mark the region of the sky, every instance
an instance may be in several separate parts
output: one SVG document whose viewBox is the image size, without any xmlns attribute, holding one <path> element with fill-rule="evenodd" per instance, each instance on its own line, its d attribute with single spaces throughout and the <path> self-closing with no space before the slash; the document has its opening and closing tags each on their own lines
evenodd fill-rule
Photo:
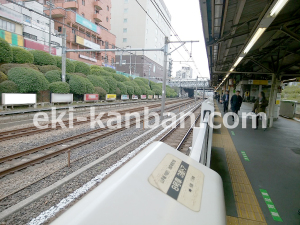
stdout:
<svg viewBox="0 0 300 225">
<path fill-rule="evenodd" d="M 185 0 L 184 2 L 175 0 L 164 0 L 165 3 L 170 13 L 172 18 L 171 23 L 181 40 L 198 40 L 200 43 L 193 43 L 192 50 L 192 55 L 195 62 L 199 70 L 200 74 L 199 75 L 193 63 L 186 63 L 193 68 L 193 78 L 200 77 L 204 77 L 209 78 L 208 60 L 207 59 L 205 44 L 203 34 L 199 0 Z M 178 51 L 182 54 L 180 55 L 177 51 L 172 54 L 171 58 L 175 61 L 189 61 L 189 56 L 182 47 Z M 173 67 L 172 76 L 175 77 L 176 75 L 176 71 L 180 70 L 182 66 L 188 66 L 185 64 L 177 62 L 173 62 Z M 185 44 L 189 51 L 191 50 L 191 46 L 190 42 Z M 178 40 L 173 36 L 169 39 L 172 41 Z M 171 45 L 171 52 L 175 48 Z M 173 44 L 178 46 L 180 44 Z"/>
</svg>

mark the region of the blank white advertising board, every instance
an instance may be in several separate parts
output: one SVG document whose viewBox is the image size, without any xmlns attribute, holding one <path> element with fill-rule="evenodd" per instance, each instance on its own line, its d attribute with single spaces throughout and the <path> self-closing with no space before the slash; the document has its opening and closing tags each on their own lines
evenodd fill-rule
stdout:
<svg viewBox="0 0 300 225">
<path fill-rule="evenodd" d="M 73 102 L 73 94 L 62 94 L 52 93 L 51 96 L 51 103 L 60 103 Z"/>
<path fill-rule="evenodd" d="M 36 104 L 36 94 L 28 94 L 10 93 L 2 93 L 2 104 L 5 105 L 27 105 Z"/>
</svg>

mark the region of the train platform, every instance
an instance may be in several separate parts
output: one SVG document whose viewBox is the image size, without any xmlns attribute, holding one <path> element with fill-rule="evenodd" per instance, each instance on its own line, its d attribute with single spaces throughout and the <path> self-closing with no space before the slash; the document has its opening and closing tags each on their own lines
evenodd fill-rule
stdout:
<svg viewBox="0 0 300 225">
<path fill-rule="evenodd" d="M 300 168 L 300 158 L 299 137 L 300 123 L 296 121 L 287 119 L 280 117 L 274 123 L 272 128 L 268 128 L 265 132 L 261 127 L 261 122 L 258 130 L 252 129 L 252 120 L 248 118 L 246 121 L 247 128 L 242 128 L 242 112 L 251 112 L 251 104 L 247 103 L 242 105 L 239 115 L 240 123 L 235 129 L 227 129 L 223 123 L 223 106 L 215 101 L 215 110 L 222 113 L 222 117 L 214 117 L 215 124 L 222 124 L 221 129 L 214 129 L 212 147 L 211 168 L 220 174 L 223 180 L 223 185 L 225 197 L 227 224 L 257 224 L 261 225 L 266 224 L 272 225 L 273 224 L 300 224 L 300 215 L 297 213 L 300 208 L 300 178 L 299 174 Z M 230 116 L 227 123 L 233 124 Z"/>
</svg>

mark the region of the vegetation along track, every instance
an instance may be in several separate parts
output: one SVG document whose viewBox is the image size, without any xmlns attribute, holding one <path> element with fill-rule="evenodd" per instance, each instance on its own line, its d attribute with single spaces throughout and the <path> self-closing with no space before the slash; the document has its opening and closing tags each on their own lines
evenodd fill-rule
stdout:
<svg viewBox="0 0 300 225">
<path fill-rule="evenodd" d="M 9 160 L 13 160 L 33 153 L 48 149 L 55 146 L 78 140 L 79 142 L 60 149 L 55 151 L 49 151 L 38 157 L 34 157 L 25 162 L 21 162 L 4 169 L 0 171 L 0 177 L 4 176 L 28 167 L 37 163 L 43 162 L 45 160 L 52 158 L 70 150 L 70 149 L 74 149 L 79 147 L 109 136 L 126 129 L 126 127 L 122 126 L 119 128 L 111 130 L 107 127 L 103 128 L 99 128 L 91 131 L 68 138 L 54 142 L 18 153 L 14 154 L 4 157 L 0 158 L 0 163 L 3 163 Z M 168 108 L 168 110 L 172 110 L 186 105 L 186 102 Z M 130 127 L 136 124 L 135 118 L 130 119 Z M 106 130 L 110 130 L 103 134 L 96 134 L 99 132 Z M 123 120 L 122 125 L 127 122 Z M 143 122 L 142 118 L 140 122 Z M 93 136 L 94 133 L 97 136 Z"/>
<path fill-rule="evenodd" d="M 35 134 L 49 131 L 54 130 L 60 129 L 62 128 L 59 124 L 55 127 L 57 128 L 52 128 L 52 126 L 47 127 L 49 128 L 40 129 L 34 126 L 23 128 L 11 130 L 10 131 L 0 132 L 0 141 L 10 140 L 12 139 Z M 144 109 L 144 107 L 136 107 L 138 108 L 134 108 L 127 110 L 122 110 L 116 111 L 123 115 L 126 113 L 136 112 L 140 111 Z M 78 125 L 90 122 L 90 117 L 87 117 L 87 120 L 83 121 L 75 121 L 74 120 L 73 125 Z M 175 101 L 167 102 L 166 105 L 173 104 L 184 101 L 187 101 L 185 100 L 177 100 L 179 101 Z M 159 104 L 149 105 L 149 109 L 158 107 L 162 104 Z M 102 119 L 106 119 L 110 118 L 106 112 L 102 117 Z M 63 121 L 66 126 L 68 126 L 69 122 L 70 121 Z"/>
</svg>

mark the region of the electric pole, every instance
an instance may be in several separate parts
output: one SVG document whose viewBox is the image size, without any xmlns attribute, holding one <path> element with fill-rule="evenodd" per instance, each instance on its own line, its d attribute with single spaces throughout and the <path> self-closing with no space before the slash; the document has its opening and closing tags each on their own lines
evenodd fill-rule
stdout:
<svg viewBox="0 0 300 225">
<path fill-rule="evenodd" d="M 52 5 L 52 0 L 48 1 L 47 0 L 46 4 L 49 5 L 49 54 L 51 54 L 51 23 L 52 11 L 53 3 Z"/>
<path fill-rule="evenodd" d="M 168 62 L 167 60 L 168 56 L 169 42 L 168 37 L 165 37 L 164 55 L 164 73 L 163 78 L 162 95 L 161 112 L 161 116 L 160 118 L 162 122 L 163 118 L 163 115 L 165 106 L 166 90 L 166 86 L 167 70 L 167 62 Z"/>
<path fill-rule="evenodd" d="M 195 99 L 195 103 L 197 100 L 197 89 L 198 81 L 198 77 L 197 75 L 196 82 L 196 88 Z"/>
<path fill-rule="evenodd" d="M 63 28 L 63 32 L 62 47 L 62 82 L 66 82 L 66 28 Z"/>
</svg>

